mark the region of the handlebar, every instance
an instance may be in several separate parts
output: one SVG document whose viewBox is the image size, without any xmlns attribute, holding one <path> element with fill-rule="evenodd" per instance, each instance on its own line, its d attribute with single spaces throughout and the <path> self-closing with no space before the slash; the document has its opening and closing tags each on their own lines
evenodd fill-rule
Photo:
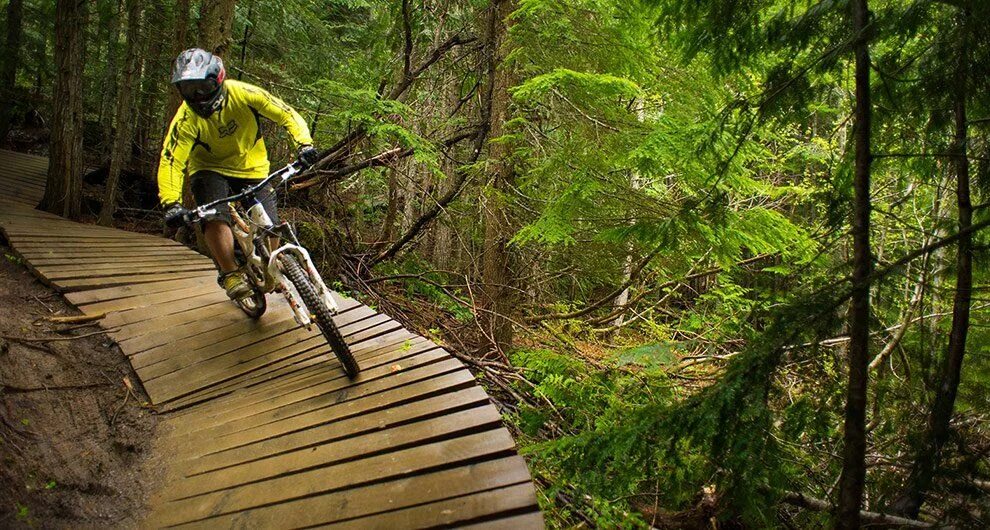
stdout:
<svg viewBox="0 0 990 530">
<path fill-rule="evenodd" d="M 300 173 L 305 169 L 300 161 L 297 160 L 274 172 L 257 184 L 241 191 L 240 193 L 199 206 L 191 210 L 184 216 L 183 220 L 187 225 L 198 219 L 205 218 L 208 214 L 216 213 L 215 207 L 219 205 L 242 200 L 255 195 L 260 190 L 266 186 L 274 183 L 275 186 L 281 185 Z"/>
</svg>

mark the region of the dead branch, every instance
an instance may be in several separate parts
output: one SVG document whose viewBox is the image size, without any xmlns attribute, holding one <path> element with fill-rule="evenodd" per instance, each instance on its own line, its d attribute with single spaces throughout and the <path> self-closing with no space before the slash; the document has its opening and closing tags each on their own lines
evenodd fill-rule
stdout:
<svg viewBox="0 0 990 530">
<path fill-rule="evenodd" d="M 86 323 L 100 320 L 106 317 L 106 313 L 98 313 L 100 314 L 88 315 L 64 316 L 57 316 L 47 317 L 46 320 L 56 323 L 65 324 L 75 324 Z"/>
<path fill-rule="evenodd" d="M 628 279 L 617 288 L 604 297 L 581 309 L 573 312 L 542 315 L 524 318 L 526 323 L 538 323 L 545 320 L 563 320 L 577 318 L 588 314 L 611 302 L 638 279 L 643 270 L 662 249 L 662 244 L 640 260 L 631 272 Z M 684 282 L 722 272 L 723 267 L 715 267 L 710 269 L 675 280 L 668 281 L 652 290 L 657 290 L 670 288 Z M 769 257 L 769 255 L 760 255 L 736 263 L 736 266 L 743 266 Z"/>
<path fill-rule="evenodd" d="M 88 389 L 109 386 L 111 385 L 108 383 L 101 382 L 97 383 L 74 385 L 53 386 L 31 387 L 21 387 L 4 384 L 0 384 L 0 392 L 7 393 L 27 393 L 40 391 L 61 390 L 73 390 Z"/>
<path fill-rule="evenodd" d="M 68 337 L 34 337 L 34 338 L 10 336 L 0 336 L 3 339 L 24 343 L 50 342 L 53 341 L 64 341 L 75 340 L 98 335 L 102 335 L 113 330 L 114 329 L 104 330 Z"/>
<path fill-rule="evenodd" d="M 900 517 L 878 512 L 864 511 L 860 511 L 860 516 L 863 522 L 874 524 L 887 524 L 913 528 L 934 528 L 933 524 L 917 520 Z M 827 501 L 809 496 L 805 494 L 796 492 L 786 492 L 783 501 L 789 504 L 814 511 L 832 511 L 836 508 Z"/>
</svg>

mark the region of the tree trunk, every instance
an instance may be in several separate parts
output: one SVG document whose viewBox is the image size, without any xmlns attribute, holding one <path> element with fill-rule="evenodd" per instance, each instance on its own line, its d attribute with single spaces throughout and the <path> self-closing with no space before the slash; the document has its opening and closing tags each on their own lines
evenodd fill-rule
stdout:
<svg viewBox="0 0 990 530">
<path fill-rule="evenodd" d="M 116 206 L 117 192 L 119 177 L 126 157 L 130 150 L 133 101 L 133 86 L 139 64 L 137 44 L 140 38 L 141 0 L 126 0 L 127 20 L 127 28 L 125 50 L 125 65 L 120 77 L 120 83 L 115 110 L 116 119 L 109 171 L 106 183 L 103 204 L 99 217 L 99 224 L 106 226 L 111 225 Z"/>
<path fill-rule="evenodd" d="M 137 128 L 134 138 L 135 143 L 145 155 L 141 160 L 140 172 L 144 175 L 148 175 L 153 181 L 156 176 L 164 128 L 160 128 L 161 120 L 158 112 L 161 107 L 160 97 L 162 93 L 162 89 L 170 78 L 171 66 L 171 50 L 163 39 L 152 38 L 144 40 L 148 43 L 145 50 L 138 50 L 139 58 L 135 72 L 135 87 L 140 92 L 135 113 L 132 122 Z M 146 28 L 164 27 L 167 22 L 165 4 L 164 0 L 145 0 L 143 23 Z"/>
<path fill-rule="evenodd" d="M 83 164 L 82 136 L 83 120 L 83 66 L 85 62 L 85 30 L 88 13 L 88 0 L 56 0 L 55 41 L 56 74 L 53 93 L 52 133 L 46 191 L 41 205 L 43 209 L 71 219 L 79 217 L 81 206 L 81 195 Z"/>
<path fill-rule="evenodd" d="M 869 19 L 867 0 L 854 0 L 852 4 L 853 32 L 856 38 L 855 48 L 855 138 L 854 203 L 852 225 L 854 252 L 853 275 L 854 289 L 851 300 L 848 325 L 850 340 L 848 351 L 849 377 L 845 412 L 843 462 L 837 511 L 836 529 L 860 528 L 860 515 L 866 471 L 865 467 L 867 392 L 868 386 L 870 295 L 868 280 L 872 270 L 870 242 L 870 224 L 871 112 L 869 44 L 865 32 Z"/>
<path fill-rule="evenodd" d="M 202 0 L 200 8 L 200 18 L 198 23 L 199 47 L 224 58 L 230 47 L 231 40 L 235 0 Z"/>
<path fill-rule="evenodd" d="M 120 33 L 122 29 L 122 22 L 124 5 L 121 0 L 113 1 L 114 11 L 110 16 L 107 40 L 106 68 L 101 88 L 102 96 L 100 101 L 99 116 L 101 131 L 104 135 L 104 144 L 100 146 L 102 155 L 107 147 L 112 148 L 111 132 L 114 128 L 116 103 L 121 74 L 120 61 Z"/>
<path fill-rule="evenodd" d="M 190 0 L 178 0 L 176 4 L 176 15 L 174 29 L 174 33 L 176 37 L 172 49 L 171 60 L 174 60 L 181 52 L 189 47 L 188 36 Z M 181 103 L 181 98 L 177 90 L 170 87 L 169 92 L 168 103 L 162 130 L 166 130 L 171 120 Z M 171 70 L 171 61 L 169 64 L 169 73 Z"/>
<path fill-rule="evenodd" d="M 3 56 L 4 60 L 2 73 L 0 73 L 1 93 L 5 103 L 0 113 L 0 145 L 5 141 L 10 129 L 15 106 L 11 104 L 16 95 L 16 75 L 20 60 L 20 51 L 23 32 L 23 0 L 10 0 L 7 9 L 6 39 Z"/>
<path fill-rule="evenodd" d="M 892 506 L 893 512 L 916 519 L 928 491 L 932 486 L 942 455 L 942 451 L 950 436 L 950 422 L 961 377 L 961 370 L 966 348 L 971 306 L 973 273 L 972 269 L 973 245 L 970 231 L 973 210 L 970 198 L 970 172 L 968 154 L 968 127 L 966 106 L 969 60 L 968 32 L 969 28 L 969 13 L 960 12 L 960 26 L 962 33 L 954 83 L 954 107 L 955 129 L 952 150 L 957 181 L 958 229 L 962 235 L 958 242 L 956 279 L 950 336 L 946 353 L 941 369 L 941 379 L 929 417 L 924 445 L 920 448 L 902 492 Z"/>
<path fill-rule="evenodd" d="M 249 38 L 251 34 L 253 9 L 253 2 L 251 2 L 248 7 L 247 18 L 247 22 L 245 25 L 242 39 L 240 43 L 241 47 L 239 65 L 241 69 L 237 74 L 237 79 L 242 80 L 244 70 L 247 69 L 246 61 L 247 57 L 247 49 Z"/>
<path fill-rule="evenodd" d="M 511 147 L 501 137 L 506 134 L 505 124 L 508 120 L 511 101 L 509 89 L 512 85 L 512 73 L 504 61 L 509 53 L 507 16 L 516 8 L 513 0 L 495 0 L 490 7 L 486 48 L 488 67 L 488 74 L 492 88 L 491 130 L 488 145 L 488 166 L 491 172 L 490 185 L 485 193 L 483 208 L 485 227 L 482 273 L 483 280 L 481 324 L 482 328 L 496 350 L 503 352 L 511 346 L 513 326 L 509 316 L 514 306 L 513 275 L 513 258 L 509 243 L 515 225 L 508 202 L 515 180 L 515 169 L 511 156 Z"/>
</svg>

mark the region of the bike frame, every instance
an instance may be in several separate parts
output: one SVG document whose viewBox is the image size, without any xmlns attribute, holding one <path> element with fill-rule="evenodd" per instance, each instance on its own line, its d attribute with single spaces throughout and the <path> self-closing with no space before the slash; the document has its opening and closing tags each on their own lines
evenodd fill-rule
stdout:
<svg viewBox="0 0 990 530">
<path fill-rule="evenodd" d="M 297 165 L 291 164 L 273 173 L 256 185 L 246 189 L 238 194 L 203 205 L 192 210 L 190 216 L 202 219 L 209 215 L 217 213 L 216 207 L 224 203 L 228 206 L 233 220 L 231 228 L 236 242 L 241 249 L 247 262 L 246 270 L 251 281 L 265 293 L 281 292 L 289 303 L 297 323 L 308 328 L 312 323 L 312 318 L 299 297 L 279 267 L 278 258 L 284 254 L 292 254 L 303 267 L 312 283 L 332 313 L 336 314 L 339 308 L 330 291 L 323 281 L 307 250 L 299 244 L 294 232 L 288 222 L 276 226 L 257 197 L 257 193 L 269 184 L 279 185 L 286 182 L 301 171 Z M 237 203 L 253 201 L 243 217 L 237 207 Z M 275 249 L 269 248 L 273 237 L 282 238 L 282 245 Z"/>
</svg>

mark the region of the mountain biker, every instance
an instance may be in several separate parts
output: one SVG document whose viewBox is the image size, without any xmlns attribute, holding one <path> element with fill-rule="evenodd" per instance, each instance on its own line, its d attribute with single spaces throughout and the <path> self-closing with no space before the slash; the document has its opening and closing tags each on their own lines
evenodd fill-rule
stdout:
<svg viewBox="0 0 990 530">
<path fill-rule="evenodd" d="M 171 122 L 163 144 L 158 173 L 159 197 L 166 212 L 165 221 L 170 226 L 180 225 L 187 211 L 180 203 L 185 172 L 190 173 L 190 186 L 197 206 L 235 194 L 269 175 L 269 162 L 262 134 L 261 117 L 268 118 L 285 128 L 298 146 L 297 159 L 308 167 L 319 159 L 306 123 L 295 110 L 263 89 L 240 81 L 225 79 L 226 74 L 221 58 L 201 49 L 194 48 L 182 52 L 175 61 L 171 81 L 184 100 Z M 218 208 L 217 213 L 206 217 L 204 232 L 206 243 L 219 269 L 218 281 L 231 299 L 237 300 L 250 294 L 252 289 L 235 260 L 233 235 L 230 228 L 231 217 L 226 208 Z M 277 223 L 278 218 L 273 190 L 258 195 L 268 215 Z"/>
</svg>

